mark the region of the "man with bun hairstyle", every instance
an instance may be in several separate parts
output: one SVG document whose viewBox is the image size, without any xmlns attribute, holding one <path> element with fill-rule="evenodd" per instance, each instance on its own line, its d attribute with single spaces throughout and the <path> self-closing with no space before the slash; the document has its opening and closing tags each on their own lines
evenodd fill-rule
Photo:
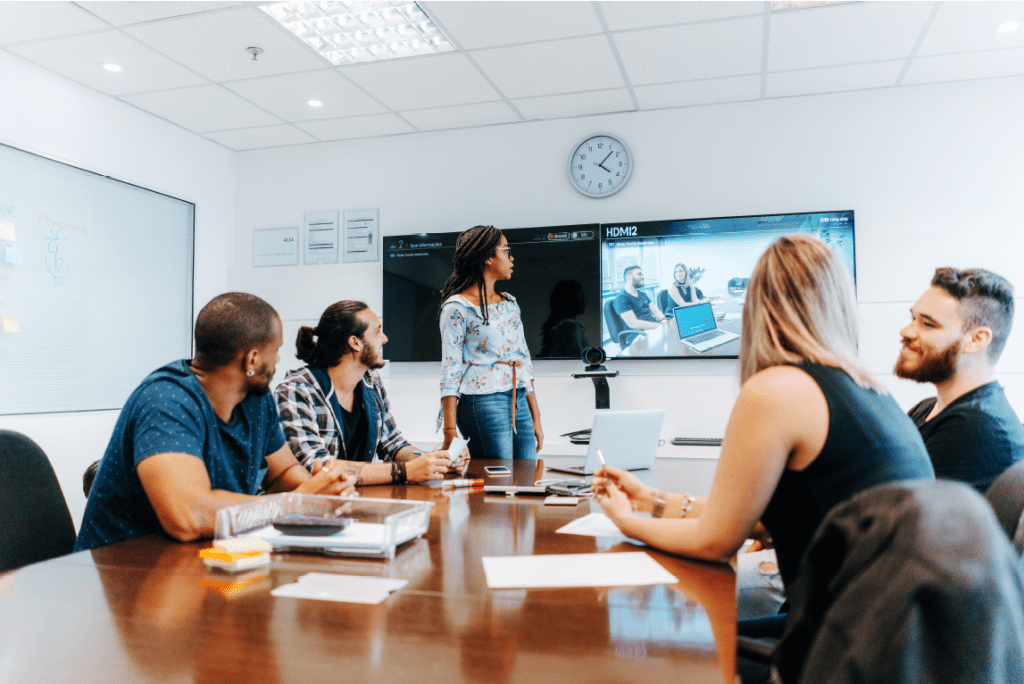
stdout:
<svg viewBox="0 0 1024 684">
<path fill-rule="evenodd" d="M 312 476 L 297 461 L 285 443 L 269 390 L 282 342 L 280 318 L 269 304 L 252 294 L 228 293 L 216 297 L 200 311 L 195 324 L 196 357 L 172 362 L 149 375 L 126 401 L 93 482 L 75 550 L 86 550 L 162 531 L 182 542 L 213 536 L 216 512 L 222 508 L 251 501 L 260 489 L 335 495 L 353 487 L 342 468 L 329 461 Z"/>
<path fill-rule="evenodd" d="M 281 425 L 294 456 L 310 470 L 323 458 L 337 459 L 358 485 L 415 482 L 441 479 L 451 466 L 447 451 L 424 453 L 415 450 L 404 438 L 397 426 L 377 369 L 384 366 L 382 347 L 387 341 L 378 317 L 362 301 L 342 301 L 329 306 L 323 314 L 316 328 L 301 327 L 296 337 L 296 357 L 308 365 L 289 373 L 275 391 Z"/>
<path fill-rule="evenodd" d="M 982 493 L 1007 468 L 1024 457 L 1024 429 L 995 377 L 995 366 L 1004 348 L 1012 325 L 1014 309 L 1013 287 L 1005 278 L 986 270 L 943 267 L 936 270 L 930 287 L 911 308 L 911 322 L 901 330 L 902 346 L 894 371 L 898 377 L 935 385 L 937 396 L 920 402 L 908 412 L 921 434 L 938 477 L 966 482 Z"/>
</svg>

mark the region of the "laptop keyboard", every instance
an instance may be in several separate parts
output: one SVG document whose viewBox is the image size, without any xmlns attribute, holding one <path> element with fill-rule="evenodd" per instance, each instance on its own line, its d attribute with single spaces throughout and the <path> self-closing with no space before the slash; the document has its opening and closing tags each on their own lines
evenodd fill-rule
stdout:
<svg viewBox="0 0 1024 684">
<path fill-rule="evenodd" d="M 725 332 L 720 329 L 715 329 L 690 337 L 686 338 L 686 341 L 693 344 L 699 344 L 716 338 L 726 334 Z"/>
</svg>

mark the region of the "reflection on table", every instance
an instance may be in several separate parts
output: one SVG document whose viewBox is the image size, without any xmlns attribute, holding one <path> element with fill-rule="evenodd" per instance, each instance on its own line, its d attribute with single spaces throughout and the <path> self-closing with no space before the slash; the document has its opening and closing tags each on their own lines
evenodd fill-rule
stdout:
<svg viewBox="0 0 1024 684">
<path fill-rule="evenodd" d="M 513 498 L 425 485 L 365 487 L 362 495 L 435 501 L 428 534 L 400 548 L 393 561 L 332 559 L 313 555 L 274 554 L 270 567 L 237 578 L 207 571 L 196 553 L 207 543 L 182 544 L 154 535 L 33 565 L 0 579 L 1 680 L 15 682 L 197 681 L 300 682 L 340 681 L 435 682 L 619 681 L 732 682 L 735 668 L 735 586 L 732 568 L 688 561 L 648 549 L 648 553 L 679 579 L 677 584 L 646 587 L 488 590 L 481 561 L 483 556 L 637 551 L 633 544 L 555 533 L 559 527 L 592 511 L 586 502 L 574 507 L 545 507 L 542 496 Z M 269 591 L 312 571 L 405 578 L 410 585 L 378 606 L 272 597 Z M 687 462 L 670 462 L 656 467 L 659 487 L 686 489 Z M 529 485 L 544 472 L 541 462 L 507 462 L 514 474 L 488 480 Z M 483 466 L 500 462 L 474 461 L 468 475 L 484 478 Z"/>
</svg>

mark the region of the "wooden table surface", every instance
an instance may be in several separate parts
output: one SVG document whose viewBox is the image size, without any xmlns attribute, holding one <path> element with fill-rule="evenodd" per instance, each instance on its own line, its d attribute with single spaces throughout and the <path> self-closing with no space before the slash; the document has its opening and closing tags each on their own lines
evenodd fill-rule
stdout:
<svg viewBox="0 0 1024 684">
<path fill-rule="evenodd" d="M 230 576 L 208 572 L 196 552 L 210 543 L 180 544 L 155 535 L 30 566 L 0 578 L 0 684 L 43 682 L 397 682 L 639 682 L 733 682 L 735 667 L 736 614 L 734 573 L 728 566 L 694 562 L 647 549 L 648 553 L 679 579 L 677 584 L 639 587 L 508 590 L 488 590 L 480 558 L 484 556 L 637 551 L 636 545 L 554 532 L 563 525 L 591 511 L 586 500 L 575 507 L 544 506 L 541 497 L 506 497 L 467 491 L 412 485 L 364 487 L 361 495 L 434 501 L 428 534 L 399 548 L 394 561 L 343 560 L 292 554 L 273 554 L 270 570 L 244 586 L 231 586 Z M 408 586 L 378 606 L 272 597 L 268 591 L 312 571 L 391 577 L 409 580 Z M 659 460 L 654 472 L 659 487 L 705 494 L 715 461 Z M 540 461 L 505 462 L 515 470 L 512 476 L 488 478 L 488 482 L 530 484 L 545 473 Z M 483 466 L 503 462 L 474 460 L 468 476 L 483 476 Z"/>
</svg>

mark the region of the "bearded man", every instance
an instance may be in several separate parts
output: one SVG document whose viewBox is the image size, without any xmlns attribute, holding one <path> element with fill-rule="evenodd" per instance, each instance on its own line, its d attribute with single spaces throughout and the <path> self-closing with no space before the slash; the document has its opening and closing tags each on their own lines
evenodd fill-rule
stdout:
<svg viewBox="0 0 1024 684">
<path fill-rule="evenodd" d="M 899 377 L 934 385 L 938 394 L 915 405 L 908 413 L 919 429 L 929 453 L 937 477 L 966 482 L 982 493 L 1007 468 L 1024 457 L 1024 429 L 995 377 L 995 366 L 1005 346 L 1012 324 L 1014 308 L 1013 287 L 1005 278 L 986 270 L 943 267 L 936 270 L 930 287 L 911 308 L 911 323 L 901 330 L 902 348 L 893 372 Z"/>
</svg>

